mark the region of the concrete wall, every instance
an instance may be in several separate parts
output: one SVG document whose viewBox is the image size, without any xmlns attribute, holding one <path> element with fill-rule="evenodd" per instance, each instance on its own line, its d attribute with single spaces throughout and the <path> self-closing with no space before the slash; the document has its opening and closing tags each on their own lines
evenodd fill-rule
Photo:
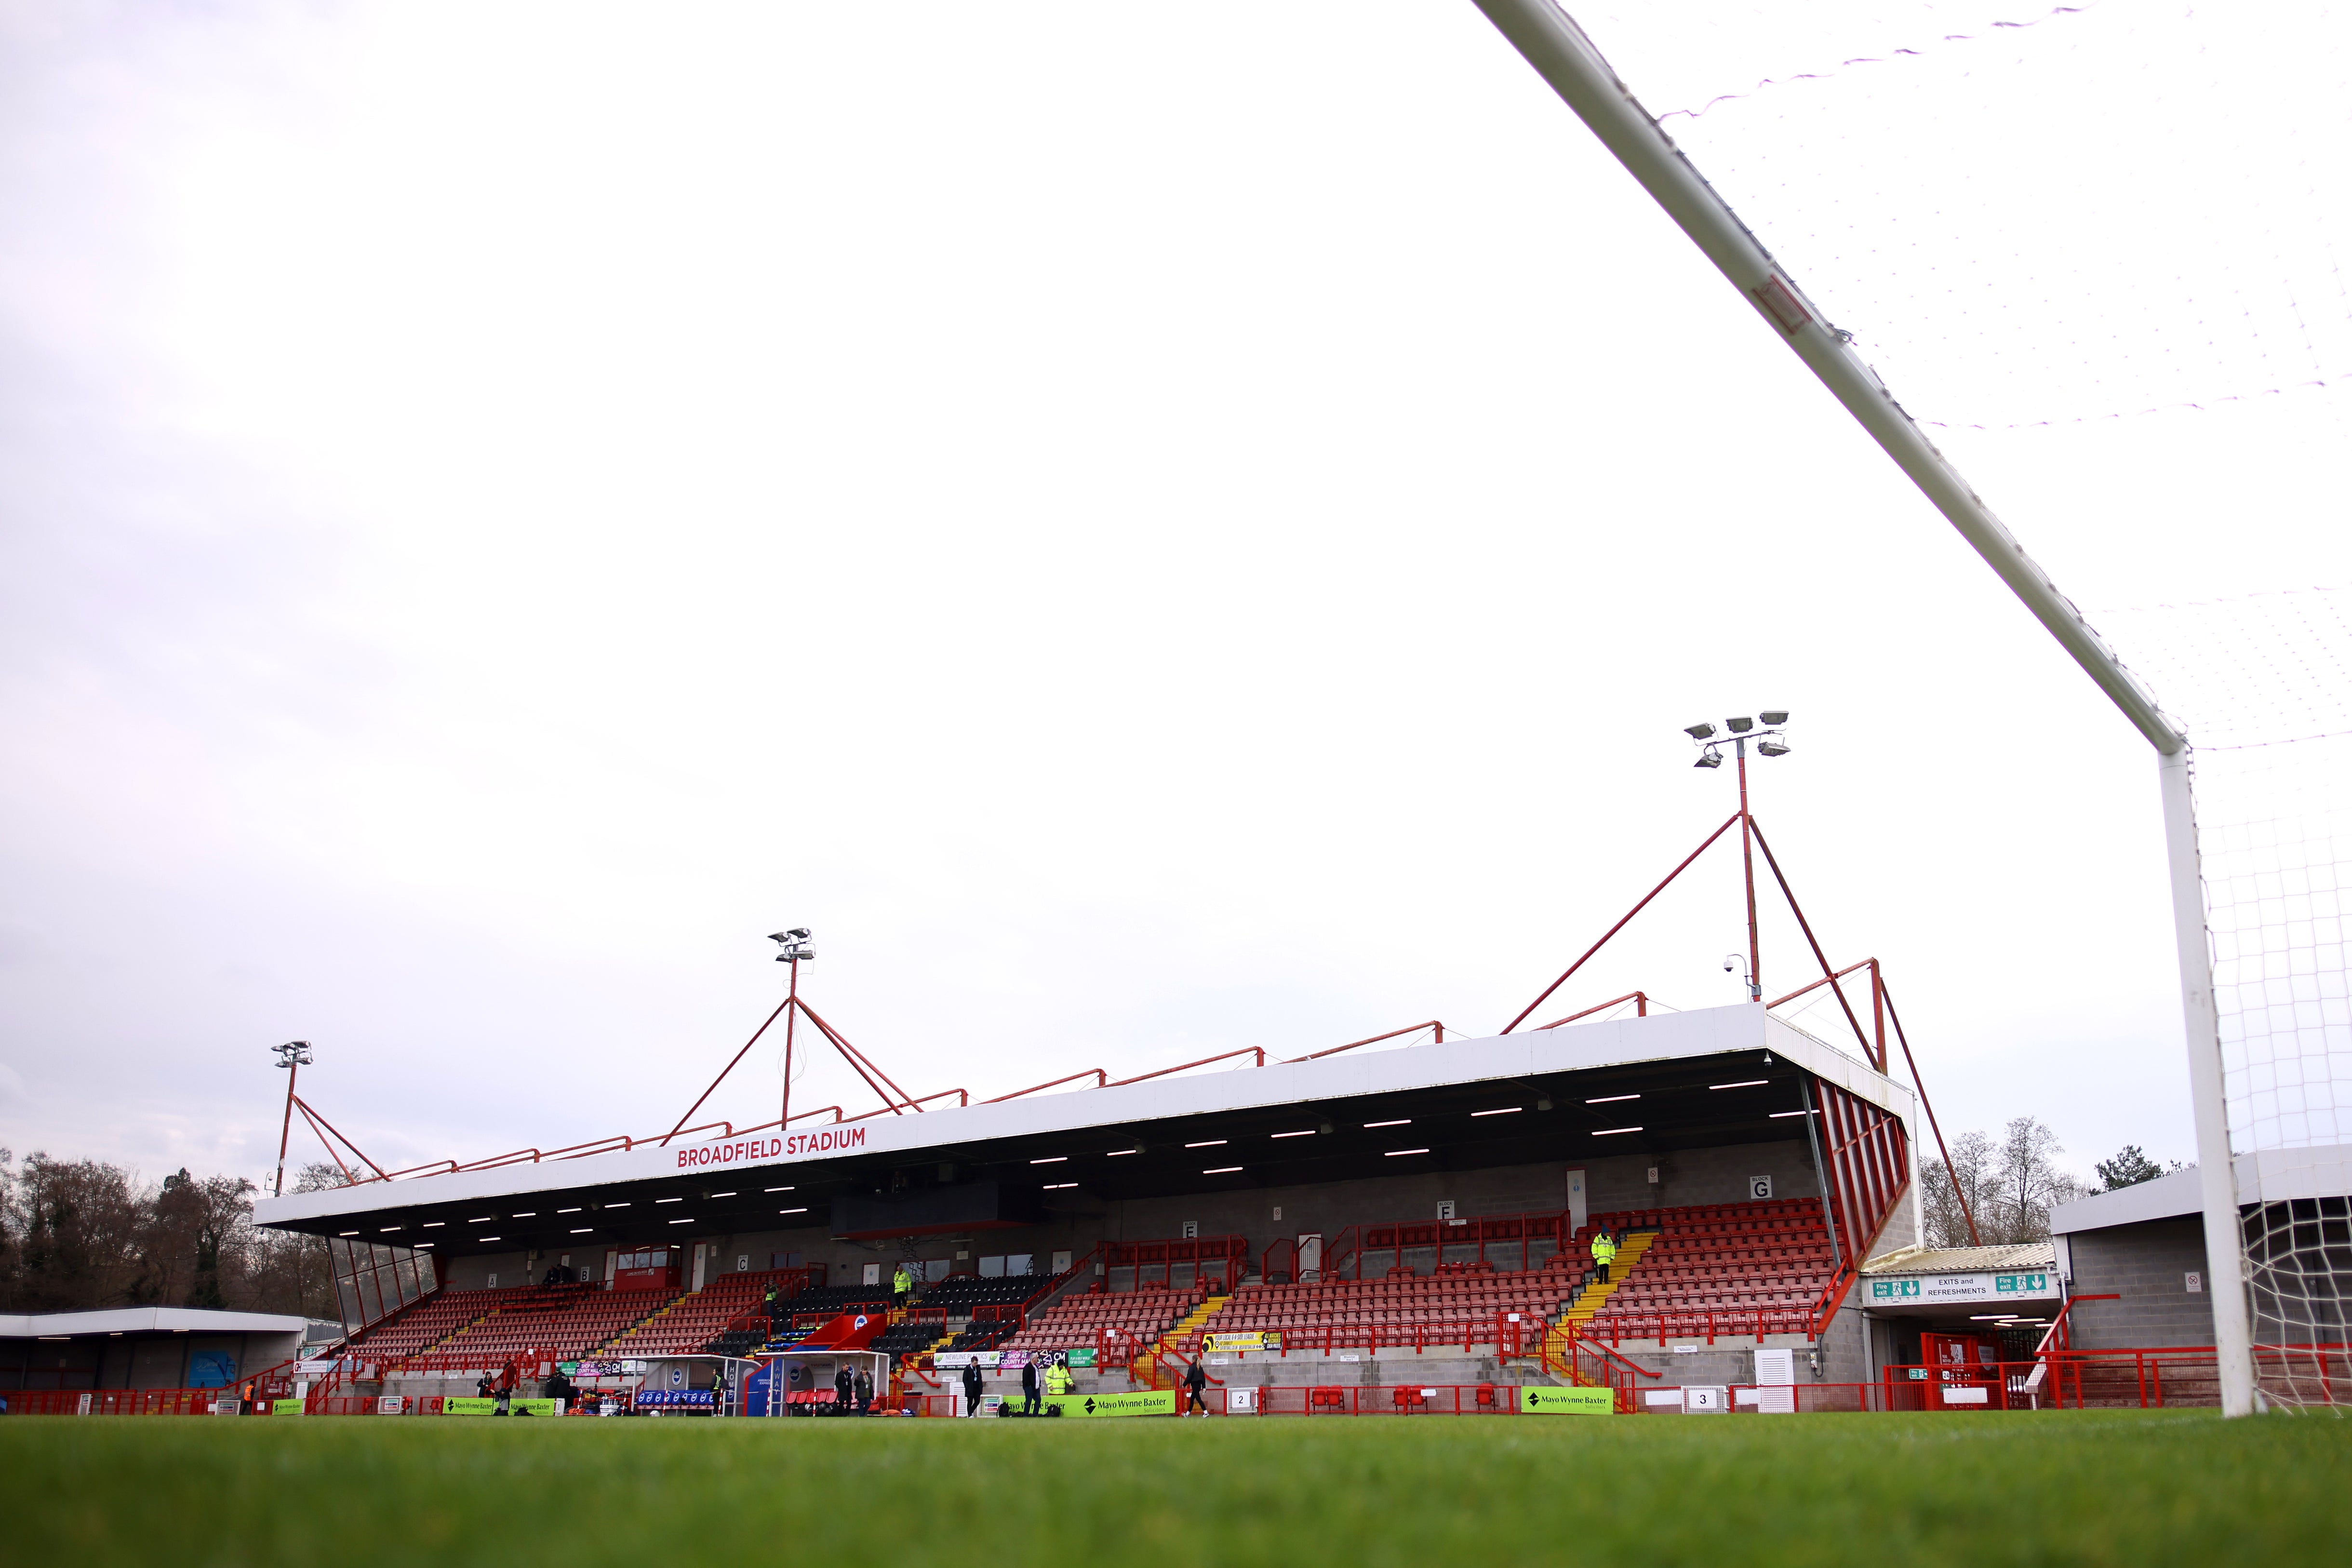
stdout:
<svg viewBox="0 0 2352 1568">
<path fill-rule="evenodd" d="M 231 1357 L 232 1383 L 291 1359 L 300 1342 L 296 1334 L 247 1333 L 221 1335 L 130 1334 L 77 1338 L 64 1342 L 15 1339 L 0 1341 L 0 1389 L 103 1389 L 184 1387 L 191 1351 L 225 1352 Z"/>
<path fill-rule="evenodd" d="M 2121 1300 L 2080 1302 L 2068 1312 L 2069 1339 L 2075 1347 L 2091 1349 L 2211 1345 L 2214 1337 L 2209 1279 L 2203 1279 L 2208 1291 L 2191 1295 L 2185 1287 L 2188 1273 L 2208 1274 L 2201 1219 L 2192 1215 L 2074 1233 L 2065 1238 L 2072 1274 L 2068 1281 L 2069 1295 L 2120 1294 Z"/>
</svg>

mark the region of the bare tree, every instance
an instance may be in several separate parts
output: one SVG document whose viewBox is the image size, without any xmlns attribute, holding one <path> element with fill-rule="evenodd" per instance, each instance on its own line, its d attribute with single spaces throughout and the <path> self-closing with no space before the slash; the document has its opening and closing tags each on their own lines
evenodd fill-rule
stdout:
<svg viewBox="0 0 2352 1568">
<path fill-rule="evenodd" d="M 247 1228 L 241 1302 L 251 1310 L 331 1320 L 340 1318 L 327 1241 L 323 1237 Z M 345 1175 L 331 1163 L 320 1162 L 305 1164 L 296 1173 L 289 1190 L 298 1193 L 322 1191 L 348 1184 Z"/>
<path fill-rule="evenodd" d="M 2033 1116 L 2022 1116 L 2010 1121 L 1993 1159 L 1990 1227 L 1982 1215 L 1979 1224 L 1987 1242 L 2019 1243 L 2048 1239 L 2050 1208 L 2084 1195 L 2081 1183 L 2057 1166 L 2053 1157 L 2063 1151 L 2053 1131 Z"/>
<path fill-rule="evenodd" d="M 1926 1162 L 1921 1170 L 1924 1245 L 1937 1247 L 1964 1247 L 1973 1245 L 1966 1215 L 1973 1214 L 1981 1235 L 1990 1192 L 1994 1149 L 1991 1141 L 1982 1132 L 1969 1131 L 1951 1140 L 1949 1167 L 1941 1160 Z M 1965 1197 L 1966 1214 L 1960 1202 Z"/>
<path fill-rule="evenodd" d="M 1921 1173 L 1925 1246 L 1955 1248 L 1973 1245 L 1958 1198 L 1960 1194 L 1975 1222 L 1977 1242 L 1989 1247 L 2048 1239 L 2050 1208 L 2084 1194 L 2083 1184 L 2057 1166 L 2053 1157 L 2063 1152 L 2053 1131 L 2032 1116 L 2011 1119 L 1998 1142 L 1980 1131 L 1965 1132 L 1952 1141 L 1950 1168 L 1939 1160 L 1924 1163 Z"/>
<path fill-rule="evenodd" d="M 8 1227 L 15 1238 L 4 1290 L 9 1305 L 19 1310 L 42 1311 L 95 1307 L 129 1300 L 141 1273 L 140 1243 L 148 1217 L 147 1194 L 135 1188 L 129 1173 L 100 1162 L 60 1162 L 39 1151 L 26 1156 L 8 1194 Z"/>
<path fill-rule="evenodd" d="M 37 1152 L 18 1163 L 0 1150 L 0 1310 L 72 1310 L 125 1304 L 229 1308 L 328 1318 L 338 1316 L 326 1243 L 317 1237 L 257 1230 L 251 1224 L 252 1183 L 234 1176 L 196 1177 L 183 1168 L 151 1187 L 121 1168 L 98 1162 L 63 1162 Z M 324 1164 L 309 1167 L 298 1176 L 298 1191 L 343 1185 L 342 1173 Z"/>
</svg>

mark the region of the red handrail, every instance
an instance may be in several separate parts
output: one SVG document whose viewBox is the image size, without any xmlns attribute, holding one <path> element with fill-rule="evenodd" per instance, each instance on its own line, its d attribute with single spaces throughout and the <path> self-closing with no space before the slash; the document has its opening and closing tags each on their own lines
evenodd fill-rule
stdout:
<svg viewBox="0 0 2352 1568">
<path fill-rule="evenodd" d="M 959 1097 L 959 1107 L 968 1106 L 970 1102 L 969 1091 L 961 1089 L 951 1089 L 916 1100 L 908 1100 L 898 1106 L 887 1106 L 847 1120 L 851 1122 L 872 1119 L 887 1114 L 896 1114 L 906 1109 L 920 1110 L 931 1100 L 941 1100 L 952 1095 Z"/>
<path fill-rule="evenodd" d="M 1638 990 L 1538 1026 L 1538 1030 L 1556 1028 L 1581 1018 L 1619 1005 L 1627 1001 L 1634 1001 L 1637 1005 L 1637 1016 L 1646 1016 L 1648 997 L 1644 992 Z"/>
<path fill-rule="evenodd" d="M 1107 1072 L 1100 1068 L 1089 1068 L 1026 1089 L 984 1100 L 982 1104 L 999 1103 L 1051 1089 L 1091 1076 L 1097 1079 L 1097 1088 L 1105 1087 L 1108 1083 Z"/>
<path fill-rule="evenodd" d="M 2036 1357 L 2052 1354 L 2053 1338 L 2058 1342 L 2054 1349 L 2061 1352 L 2069 1349 L 2069 1337 L 2065 1331 L 2066 1320 L 2074 1304 L 2083 1300 L 2121 1300 L 2120 1294 L 2106 1294 L 2071 1296 L 2063 1302 L 2036 1348 Z"/>
<path fill-rule="evenodd" d="M 1314 1060 L 1356 1048 L 1362 1046 L 1397 1037 L 1426 1028 L 1435 1030 L 1434 1043 L 1444 1043 L 1445 1027 L 1441 1021 L 1433 1019 L 1402 1028 L 1292 1058 L 1286 1058 L 1284 1065 Z"/>
<path fill-rule="evenodd" d="M 1265 1064 L 1265 1050 L 1253 1047 L 1240 1048 L 1197 1060 L 1118 1080 L 1113 1080 L 1102 1087 L 1118 1087 L 1140 1082 L 1208 1065 L 1239 1056 L 1248 1055 L 1255 1057 L 1255 1065 L 1262 1068 Z"/>
</svg>

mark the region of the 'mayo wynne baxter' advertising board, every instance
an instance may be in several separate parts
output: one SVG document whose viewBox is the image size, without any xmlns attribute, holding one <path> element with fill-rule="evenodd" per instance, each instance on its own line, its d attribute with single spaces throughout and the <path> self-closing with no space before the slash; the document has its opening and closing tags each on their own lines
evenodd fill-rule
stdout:
<svg viewBox="0 0 2352 1568">
<path fill-rule="evenodd" d="M 1178 1394 L 1175 1389 L 1166 1389 L 1061 1396 L 1045 1400 L 1044 1405 L 1065 1417 L 1099 1417 L 1141 1415 L 1172 1415 L 1176 1413 Z"/>
<path fill-rule="evenodd" d="M 1615 1409 L 1614 1391 L 1609 1388 L 1570 1387 L 1545 1385 L 1524 1385 L 1518 1389 L 1520 1413 L 1528 1414 L 1611 1415 Z"/>
</svg>

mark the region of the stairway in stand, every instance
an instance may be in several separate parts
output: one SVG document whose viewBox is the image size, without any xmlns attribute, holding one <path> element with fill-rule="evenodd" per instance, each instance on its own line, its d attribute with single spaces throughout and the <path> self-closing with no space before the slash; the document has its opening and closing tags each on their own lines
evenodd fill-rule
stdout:
<svg viewBox="0 0 2352 1568">
<path fill-rule="evenodd" d="M 1615 1258 L 1608 1282 L 1591 1284 L 1580 1292 L 1567 1310 L 1546 1328 L 1543 1346 L 1548 1362 L 1566 1369 L 1576 1382 L 1585 1384 L 1591 1381 L 1577 1372 L 1572 1344 L 1613 1293 L 1624 1284 L 1642 1258 L 1659 1238 L 1658 1231 L 1629 1234 Z"/>
<path fill-rule="evenodd" d="M 1205 1322 L 1226 1305 L 1230 1297 L 1211 1295 L 1192 1310 L 1189 1315 L 1160 1336 L 1129 1368 L 1131 1376 L 1155 1390 L 1174 1385 L 1172 1382 L 1161 1382 L 1160 1357 L 1183 1354 L 1188 1345 L 1194 1357 L 1200 1353 L 1198 1340 Z"/>
<path fill-rule="evenodd" d="M 1580 1331 L 1603 1307 L 1611 1295 L 1626 1283 L 1632 1272 L 1650 1247 L 1659 1239 L 1659 1233 L 1654 1231 L 1629 1235 L 1613 1260 L 1609 1280 L 1589 1286 L 1580 1293 L 1561 1319 Z"/>
<path fill-rule="evenodd" d="M 1609 1282 L 1586 1287 L 1556 1320 L 1543 1325 L 1543 1363 L 1562 1372 L 1577 1387 L 1606 1387 L 1606 1379 L 1591 1377 L 1576 1366 L 1576 1342 L 1594 1315 L 1622 1284 L 1659 1235 L 1651 1228 L 1627 1236 L 1609 1270 Z"/>
</svg>

